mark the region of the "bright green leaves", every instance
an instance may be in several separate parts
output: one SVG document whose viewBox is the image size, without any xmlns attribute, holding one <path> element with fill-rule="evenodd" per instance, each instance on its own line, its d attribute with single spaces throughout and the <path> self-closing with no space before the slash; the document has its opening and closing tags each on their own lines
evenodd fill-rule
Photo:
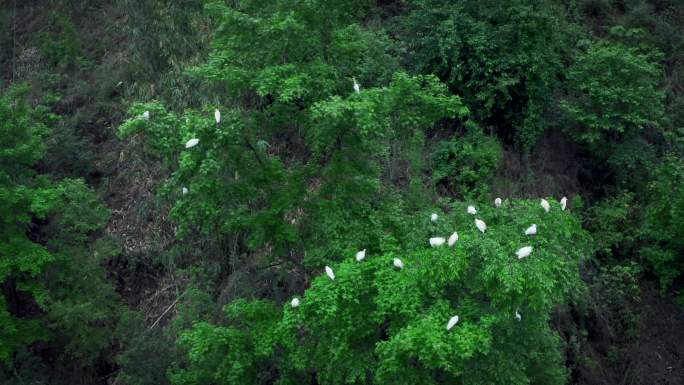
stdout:
<svg viewBox="0 0 684 385">
<path fill-rule="evenodd" d="M 569 98 L 561 102 L 561 106 L 576 124 L 569 132 L 578 140 L 586 144 L 600 153 L 606 153 L 611 138 L 621 138 L 630 130 L 640 131 L 647 126 L 657 126 L 661 123 L 664 113 L 664 95 L 658 88 L 662 75 L 658 66 L 652 62 L 650 57 L 633 48 L 629 48 L 620 44 L 596 43 L 589 46 L 586 52 L 579 55 L 569 70 L 568 79 Z"/>
<path fill-rule="evenodd" d="M 223 2 L 211 2 L 207 7 L 209 13 L 217 19 L 218 24 L 213 41 L 213 48 L 208 63 L 191 71 L 205 78 L 225 84 L 232 96 L 246 95 L 253 90 L 262 99 L 260 104 L 301 102 L 306 104 L 323 99 L 340 91 L 351 76 L 360 76 L 361 81 L 380 75 L 378 69 L 393 70 L 393 60 L 386 54 L 376 35 L 354 24 L 354 16 L 365 12 L 368 6 L 358 2 L 334 2 L 318 1 L 299 3 L 284 1 L 265 2 L 261 1 L 246 1 L 235 7 L 226 6 Z"/>
<path fill-rule="evenodd" d="M 184 333 L 180 338 L 179 343 L 188 349 L 190 362 L 194 370 L 176 373 L 172 377 L 173 382 L 177 384 L 222 383 L 230 384 L 239 383 L 251 384 L 264 383 L 271 379 L 270 366 L 274 360 L 278 360 L 274 347 L 276 346 L 277 321 L 279 317 L 278 311 L 272 304 L 261 301 L 246 302 L 242 299 L 230 304 L 226 309 L 226 314 L 231 321 L 231 326 L 214 326 L 204 322 L 195 324 L 193 329 Z"/>
<path fill-rule="evenodd" d="M 151 149 L 156 155 L 168 160 L 174 159 L 178 148 L 183 144 L 182 140 L 183 138 L 178 129 L 180 125 L 180 121 L 174 114 L 167 112 L 163 105 L 157 102 L 142 104 L 135 104 L 130 108 L 129 112 L 133 118 L 126 121 L 119 127 L 118 133 L 120 137 L 125 138 L 140 132 L 144 132 Z M 144 117 L 146 113 L 149 114 L 149 118 Z"/>
<path fill-rule="evenodd" d="M 436 223 L 426 222 L 430 236 L 446 236 L 457 230 L 460 238 L 454 246 L 429 247 L 427 237 L 418 245 L 401 252 L 374 253 L 370 248 L 364 261 L 358 262 L 350 255 L 341 263 L 331 265 L 336 277 L 332 280 L 321 271 L 301 297 L 298 308 L 285 303 L 281 317 L 262 301 L 246 302 L 239 300 L 228 306 L 229 327 L 217 327 L 200 324 L 186 334 L 183 343 L 189 347 L 192 366 L 178 374 L 178 379 L 201 372 L 219 383 L 232 383 L 218 374 L 239 371 L 256 373 L 266 361 L 273 365 L 269 370 L 280 383 L 294 383 L 308 374 L 316 375 L 318 382 L 328 384 L 363 383 L 391 384 L 484 383 L 549 383 L 563 381 L 564 373 L 558 354 L 557 339 L 549 329 L 548 318 L 553 308 L 572 299 L 583 286 L 578 273 L 579 262 L 591 253 L 590 240 L 576 217 L 553 201 L 551 211 L 546 214 L 536 201 L 505 201 L 501 208 L 479 206 L 477 217 L 485 220 L 489 227 L 484 234 L 475 228 L 472 215 L 467 214 L 464 204 L 454 203 L 450 214 L 440 216 Z M 534 253 L 523 259 L 516 258 L 515 251 L 525 245 L 533 245 Z M 538 235 L 523 235 L 530 223 L 537 223 Z M 461 320 L 450 330 L 446 329 L 448 319 L 457 314 Z M 266 383 L 265 379 L 249 374 L 245 383 Z M 402 259 L 404 266 L 401 270 L 393 266 L 394 258 Z M 246 362 L 244 357 L 262 357 Z M 255 341 L 270 341 L 262 346 Z"/>
<path fill-rule="evenodd" d="M 358 95 L 353 94 L 344 99 L 338 96 L 316 104 L 312 108 L 312 116 L 313 122 L 309 137 L 315 153 L 319 155 L 330 152 L 336 146 L 348 152 L 353 149 L 356 153 L 362 153 L 387 156 L 390 142 L 413 136 L 432 125 L 442 118 L 464 118 L 469 111 L 462 105 L 459 97 L 447 95 L 446 87 L 433 76 L 410 76 L 404 73 L 396 73 L 388 87 L 366 89 Z"/>
</svg>

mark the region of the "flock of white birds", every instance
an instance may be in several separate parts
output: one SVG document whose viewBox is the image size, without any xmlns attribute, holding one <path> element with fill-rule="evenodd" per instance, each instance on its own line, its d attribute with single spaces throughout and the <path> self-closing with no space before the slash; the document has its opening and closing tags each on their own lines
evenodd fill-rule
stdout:
<svg viewBox="0 0 684 385">
<path fill-rule="evenodd" d="M 458 233 L 454 232 L 446 239 L 443 237 L 433 237 L 429 238 L 429 245 L 432 247 L 438 247 L 443 246 L 446 242 L 449 247 L 453 247 L 458 240 Z M 524 246 L 516 251 L 516 255 L 519 260 L 529 256 L 533 250 L 533 246 Z M 485 222 L 479 218 L 475 218 L 475 226 L 481 233 L 485 233 L 487 226 Z M 455 315 L 448 320 L 446 327 L 447 331 L 452 329 L 459 321 L 459 316 Z M 199 138 L 191 138 L 185 144 L 186 149 L 193 148 L 199 144 Z M 528 236 L 537 234 L 537 228 L 536 224 L 532 224 L 523 233 Z M 542 198 L 539 204 L 547 214 L 550 210 L 551 206 L 547 200 Z M 325 273 L 331 280 L 335 281 L 335 275 L 333 270 L 330 266 L 325 266 Z M 365 259 L 366 253 L 366 249 L 357 252 L 355 257 L 356 261 L 360 262 Z M 398 269 L 403 269 L 404 263 L 398 258 L 393 258 L 393 266 Z M 477 210 L 474 206 L 469 205 L 466 210 L 469 215 L 477 215 Z M 214 115 L 216 123 L 219 124 L 221 120 L 221 114 L 219 110 L 215 108 Z M 291 300 L 291 306 L 296 309 L 300 304 L 300 299 L 296 297 Z M 360 86 L 353 77 L 353 88 L 356 94 L 360 94 Z M 565 210 L 567 206 L 567 197 L 562 197 L 560 204 L 562 210 Z M 502 204 L 502 199 L 498 197 L 494 201 L 494 206 L 499 209 Z M 429 219 L 433 222 L 437 222 L 439 218 L 438 213 L 432 213 Z M 150 111 L 145 111 L 142 115 L 143 119 L 150 120 Z M 518 322 L 522 319 L 521 315 L 516 309 L 515 317 Z M 183 186 L 182 191 L 183 196 L 188 193 L 188 189 Z"/>
<path fill-rule="evenodd" d="M 438 247 L 443 246 L 446 242 L 449 247 L 453 247 L 459 238 L 456 230 L 446 239 L 443 237 L 433 237 L 429 238 L 429 243 L 431 247 Z M 533 246 L 524 246 L 516 251 L 516 255 L 519 260 L 529 256 L 533 250 Z M 459 315 L 454 315 L 448 321 L 446 327 L 447 331 L 451 330 L 459 321 Z M 478 230 L 483 233 L 487 230 L 487 225 L 483 220 L 476 218 L 475 223 Z M 523 231 L 526 236 L 537 235 L 537 225 L 533 224 Z M 356 261 L 360 262 L 365 259 L 366 253 L 366 248 L 356 253 Z M 547 214 L 551 207 L 549 203 L 546 199 L 541 199 L 540 205 Z M 398 269 L 403 269 L 404 263 L 398 258 L 393 258 L 393 266 Z M 325 266 L 325 271 L 327 276 L 334 281 L 335 277 L 332 267 Z M 466 208 L 468 214 L 473 215 L 477 215 L 477 209 L 471 205 Z M 300 305 L 300 299 L 295 297 L 291 300 L 291 305 L 294 309 Z M 565 210 L 567 206 L 567 197 L 563 197 L 560 201 L 561 210 Z M 429 219 L 433 222 L 437 222 L 440 216 L 436 213 L 432 213 Z M 494 199 L 494 206 L 499 209 L 502 204 L 501 198 Z M 515 310 L 515 320 L 521 321 L 522 317 L 519 311 Z"/>
</svg>

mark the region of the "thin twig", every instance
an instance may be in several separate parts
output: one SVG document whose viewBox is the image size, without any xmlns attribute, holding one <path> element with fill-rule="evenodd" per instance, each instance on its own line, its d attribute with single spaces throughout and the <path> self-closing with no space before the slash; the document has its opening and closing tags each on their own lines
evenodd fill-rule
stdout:
<svg viewBox="0 0 684 385">
<path fill-rule="evenodd" d="M 153 329 L 168 312 L 175 306 L 178 302 L 189 290 L 189 288 L 188 287 L 181 295 L 176 298 L 173 303 L 169 305 L 166 309 L 157 319 L 148 329 L 149 330 Z"/>
</svg>

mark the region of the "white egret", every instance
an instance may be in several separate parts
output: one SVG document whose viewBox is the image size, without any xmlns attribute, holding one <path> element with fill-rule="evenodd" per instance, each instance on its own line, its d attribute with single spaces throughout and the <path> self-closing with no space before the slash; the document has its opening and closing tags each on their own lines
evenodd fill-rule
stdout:
<svg viewBox="0 0 684 385">
<path fill-rule="evenodd" d="M 434 237 L 429 239 L 429 244 L 433 247 L 437 247 L 442 246 L 445 242 L 445 238 L 441 237 Z"/>
<path fill-rule="evenodd" d="M 515 312 L 515 317 L 517 321 L 521 321 L 521 317 L 522 318 L 520 313 L 519 313 L 517 309 Z"/>
<path fill-rule="evenodd" d="M 480 231 L 483 233 L 486 231 L 487 227 L 486 223 L 483 221 L 479 219 L 475 219 L 475 224 L 479 231 Z"/>
<path fill-rule="evenodd" d="M 219 110 L 217 109 L 215 109 L 214 114 L 215 120 L 217 124 L 219 124 L 221 119 L 221 114 Z"/>
<path fill-rule="evenodd" d="M 353 87 L 354 91 L 358 94 L 360 93 L 360 86 L 357 82 L 354 76 L 353 79 Z"/>
<path fill-rule="evenodd" d="M 188 191 L 187 187 L 182 187 L 182 195 L 186 195 L 188 192 Z"/>
<path fill-rule="evenodd" d="M 519 260 L 520 259 L 524 258 L 530 255 L 533 249 L 533 247 L 531 246 L 526 246 L 517 250 L 516 254 Z"/>
<path fill-rule="evenodd" d="M 336 279 L 333 271 L 329 266 L 325 266 L 325 270 L 328 277 L 332 280 Z"/>
<path fill-rule="evenodd" d="M 195 138 L 192 138 L 186 142 L 185 147 L 187 149 L 191 148 L 195 146 L 199 143 L 199 139 Z"/>
<path fill-rule="evenodd" d="M 473 207 L 472 205 L 467 207 L 467 213 L 473 215 L 477 214 L 477 211 L 474 206 Z"/>
<path fill-rule="evenodd" d="M 437 215 L 439 214 L 433 213 L 432 213 L 430 218 L 432 222 L 436 222 L 437 221 L 439 216 Z"/>
<path fill-rule="evenodd" d="M 395 267 L 399 269 L 403 269 L 404 265 L 402 261 L 398 258 L 394 258 L 393 261 L 394 268 Z"/>
<path fill-rule="evenodd" d="M 525 230 L 525 235 L 535 235 L 537 232 L 537 228 L 536 224 L 533 224 Z"/>
<path fill-rule="evenodd" d="M 295 308 L 299 307 L 300 304 L 300 300 L 296 297 L 292 299 L 291 304 L 292 307 Z"/>
<path fill-rule="evenodd" d="M 502 202 L 501 198 L 497 197 L 494 201 L 494 204 L 496 208 L 499 208 L 501 206 Z"/>
<path fill-rule="evenodd" d="M 457 232 L 453 232 L 448 239 L 448 243 L 447 241 L 449 247 L 453 246 L 458 240 L 458 236 Z"/>
<path fill-rule="evenodd" d="M 561 198 L 560 203 L 561 209 L 564 211 L 566 209 L 567 203 L 567 196 L 566 198 L 565 196 Z"/>
<path fill-rule="evenodd" d="M 548 213 L 550 209 L 550 205 L 548 201 L 547 200 L 542 198 L 540 202 L 540 204 L 545 211 L 546 212 Z"/>
<path fill-rule="evenodd" d="M 460 316 L 456 315 L 452 317 L 451 317 L 448 322 L 446 328 L 447 331 L 451 330 L 458 322 L 459 321 L 459 317 Z"/>
<path fill-rule="evenodd" d="M 357 252 L 355 257 L 358 262 L 362 261 L 365 257 L 366 251 L 366 249 L 364 249 L 362 250 Z"/>
<path fill-rule="evenodd" d="M 145 111 L 142 115 L 142 116 L 145 120 L 149 120 L 150 116 L 150 112 L 149 111 Z"/>
</svg>

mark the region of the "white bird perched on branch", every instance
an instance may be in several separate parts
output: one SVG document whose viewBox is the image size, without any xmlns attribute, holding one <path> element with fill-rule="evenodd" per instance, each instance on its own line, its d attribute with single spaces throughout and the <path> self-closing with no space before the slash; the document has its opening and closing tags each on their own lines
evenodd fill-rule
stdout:
<svg viewBox="0 0 684 385">
<path fill-rule="evenodd" d="M 186 195 L 188 192 L 188 191 L 187 187 L 182 187 L 182 195 Z"/>
<path fill-rule="evenodd" d="M 149 111 L 145 111 L 142 115 L 142 116 L 145 120 L 149 120 L 150 116 L 150 112 Z"/>
<path fill-rule="evenodd" d="M 537 228 L 536 224 L 533 224 L 524 231 L 525 235 L 535 235 L 537 232 Z"/>
<path fill-rule="evenodd" d="M 296 297 L 292 299 L 291 304 L 292 307 L 295 308 L 299 307 L 300 304 L 300 300 Z"/>
<path fill-rule="evenodd" d="M 393 261 L 394 268 L 395 267 L 399 269 L 403 269 L 404 265 L 402 261 L 398 258 L 394 258 Z"/>
<path fill-rule="evenodd" d="M 477 214 L 477 211 L 474 206 L 471 205 L 467 207 L 467 213 L 473 215 Z"/>
<path fill-rule="evenodd" d="M 521 321 L 521 317 L 522 318 L 520 313 L 519 313 L 517 309 L 515 312 L 515 317 L 517 321 Z"/>
<path fill-rule="evenodd" d="M 501 206 L 502 202 L 501 198 L 497 197 L 494 201 L 494 204 L 496 208 L 499 208 Z"/>
<path fill-rule="evenodd" d="M 221 120 L 221 114 L 219 110 L 217 109 L 215 109 L 214 114 L 215 120 L 217 124 L 219 124 Z"/>
<path fill-rule="evenodd" d="M 548 201 L 547 200 L 542 198 L 540 202 L 541 207 L 548 213 L 550 209 L 550 205 Z"/>
<path fill-rule="evenodd" d="M 519 260 L 520 259 L 524 258 L 530 255 L 533 249 L 533 247 L 531 246 L 527 246 L 520 248 L 516 253 L 516 254 Z"/>
<path fill-rule="evenodd" d="M 483 221 L 479 219 L 475 219 L 475 224 L 479 231 L 480 231 L 483 233 L 486 231 L 487 227 L 486 223 Z"/>
<path fill-rule="evenodd" d="M 360 86 L 357 82 L 354 76 L 353 79 L 353 87 L 354 91 L 358 94 L 360 93 Z"/>
<path fill-rule="evenodd" d="M 459 317 L 460 316 L 456 315 L 452 317 L 451 317 L 448 322 L 446 328 L 447 331 L 451 330 L 458 322 L 459 321 Z"/>
<path fill-rule="evenodd" d="M 439 216 L 437 215 L 439 214 L 433 213 L 432 213 L 430 218 L 432 222 L 436 222 L 437 221 Z"/>
<path fill-rule="evenodd" d="M 185 147 L 187 149 L 191 148 L 195 146 L 199 143 L 199 139 L 195 138 L 192 138 L 186 142 Z"/>
<path fill-rule="evenodd" d="M 366 249 L 364 249 L 362 250 L 357 252 L 355 257 L 358 262 L 362 261 L 365 257 L 366 251 Z"/>
<path fill-rule="evenodd" d="M 564 211 L 566 209 L 567 203 L 567 196 L 566 198 L 565 196 L 561 198 L 560 203 L 561 209 Z"/>
<path fill-rule="evenodd" d="M 458 240 L 458 236 L 457 232 L 453 232 L 448 239 L 448 243 L 447 241 L 449 247 L 453 246 L 456 242 Z"/>
<path fill-rule="evenodd" d="M 445 238 L 441 237 L 434 237 L 429 239 L 429 244 L 433 247 L 437 247 L 442 246 L 445 242 Z"/>
<path fill-rule="evenodd" d="M 325 266 L 325 271 L 328 277 L 332 280 L 336 279 L 333 271 L 329 266 Z"/>
</svg>

